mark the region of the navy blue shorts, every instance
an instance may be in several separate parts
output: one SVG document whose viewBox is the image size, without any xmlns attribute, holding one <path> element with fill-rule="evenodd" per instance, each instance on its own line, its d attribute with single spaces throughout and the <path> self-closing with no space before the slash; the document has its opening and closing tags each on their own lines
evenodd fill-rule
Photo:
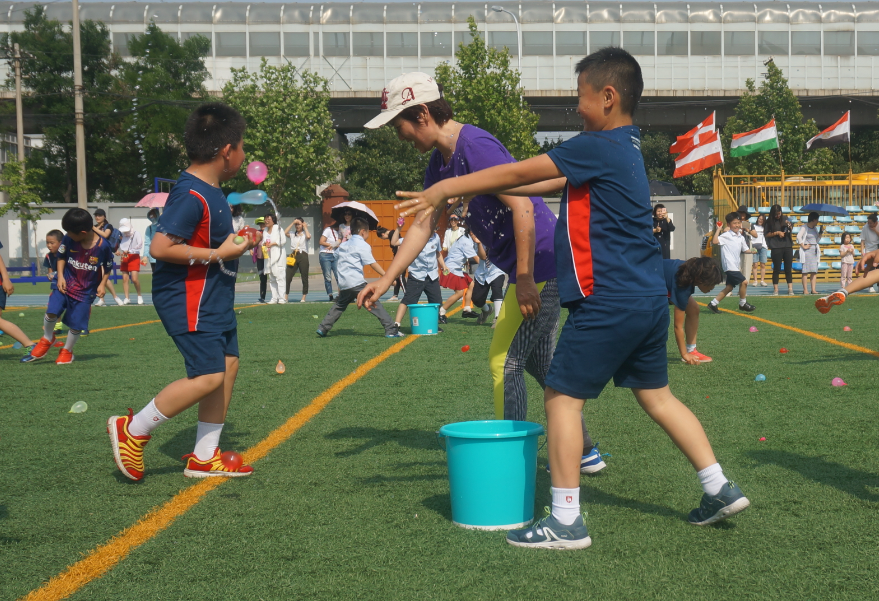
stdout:
<svg viewBox="0 0 879 601">
<path fill-rule="evenodd" d="M 81 301 L 73 299 L 56 290 L 51 293 L 47 306 L 46 313 L 62 316 L 62 323 L 71 329 L 80 331 L 87 330 L 91 311 L 91 300 Z"/>
<path fill-rule="evenodd" d="M 6 307 L 7 295 L 5 291 L 1 286 L 0 289 L 0 310 L 5 310 Z"/>
<path fill-rule="evenodd" d="M 198 376 L 226 372 L 225 356 L 229 355 L 239 357 L 237 328 L 226 332 L 189 332 L 171 336 L 178 349 L 183 356 L 188 377 L 193 378 Z"/>
<path fill-rule="evenodd" d="M 595 399 L 612 378 L 616 387 L 650 389 L 657 389 L 668 385 L 667 366 L 667 345 L 669 321 L 668 299 L 664 297 L 612 298 L 591 296 L 568 308 L 569 314 L 562 330 L 546 380 L 546 385 L 564 394 L 580 399 Z"/>
<path fill-rule="evenodd" d="M 741 271 L 726 271 L 726 280 L 725 284 L 734 288 L 742 283 L 746 281 L 746 279 Z"/>
</svg>

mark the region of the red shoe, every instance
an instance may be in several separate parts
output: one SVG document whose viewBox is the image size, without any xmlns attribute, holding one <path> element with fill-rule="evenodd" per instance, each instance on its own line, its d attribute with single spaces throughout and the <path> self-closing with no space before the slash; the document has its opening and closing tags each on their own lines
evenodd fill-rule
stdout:
<svg viewBox="0 0 879 601">
<path fill-rule="evenodd" d="M 220 460 L 221 452 L 219 447 L 209 460 L 202 461 L 197 458 L 194 453 L 183 456 L 182 459 L 188 459 L 186 467 L 184 470 L 184 476 L 194 478 L 201 478 L 218 476 L 227 477 L 235 477 L 248 476 L 253 473 L 253 468 L 248 465 L 242 465 L 236 470 L 231 470 Z"/>
<path fill-rule="evenodd" d="M 138 481 L 142 479 L 144 474 L 143 451 L 144 446 L 151 440 L 151 436 L 134 436 L 129 433 L 128 428 L 133 416 L 132 408 L 128 408 L 130 413 L 126 416 L 112 416 L 108 421 L 107 428 L 113 450 L 116 465 L 125 476 L 133 480 Z"/>
<path fill-rule="evenodd" d="M 29 355 L 31 361 L 34 360 L 43 358 L 55 342 L 56 337 L 55 337 L 54 332 L 51 341 L 43 337 L 42 337 L 31 351 Z"/>
<path fill-rule="evenodd" d="M 834 305 L 840 305 L 845 302 L 847 297 L 845 293 L 838 291 L 824 297 L 820 298 L 815 301 L 815 306 L 821 314 L 827 314 Z"/>
<path fill-rule="evenodd" d="M 689 354 L 692 354 L 700 363 L 704 363 L 711 362 L 712 358 L 705 355 L 701 353 L 696 350 Z"/>
<path fill-rule="evenodd" d="M 69 350 L 62 348 L 56 360 L 56 364 L 58 365 L 71 364 L 74 360 L 74 355 Z"/>
</svg>

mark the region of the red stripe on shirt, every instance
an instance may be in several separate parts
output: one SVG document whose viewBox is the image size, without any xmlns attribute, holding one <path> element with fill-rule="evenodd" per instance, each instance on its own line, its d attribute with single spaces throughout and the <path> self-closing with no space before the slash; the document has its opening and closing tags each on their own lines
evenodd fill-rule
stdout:
<svg viewBox="0 0 879 601">
<path fill-rule="evenodd" d="M 590 296 L 593 292 L 594 281 L 593 260 L 590 235 L 591 198 L 589 184 L 585 184 L 579 188 L 574 188 L 568 183 L 567 198 L 567 235 L 572 254 L 572 259 L 576 280 L 583 296 Z"/>
<path fill-rule="evenodd" d="M 206 278 L 209 265 L 194 264 L 188 266 L 187 274 L 185 280 L 185 291 L 188 331 L 196 331 L 198 323 L 200 306 L 206 284 Z M 204 197 L 194 190 L 189 192 L 201 202 L 203 209 L 202 217 L 196 227 L 192 236 L 186 243 L 195 248 L 210 248 L 210 212 L 207 202 Z"/>
</svg>

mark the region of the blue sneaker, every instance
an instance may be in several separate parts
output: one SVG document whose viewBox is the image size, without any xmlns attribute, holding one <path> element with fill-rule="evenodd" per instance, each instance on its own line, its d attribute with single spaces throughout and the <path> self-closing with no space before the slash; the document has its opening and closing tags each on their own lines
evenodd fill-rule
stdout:
<svg viewBox="0 0 879 601">
<path fill-rule="evenodd" d="M 317 335 L 320 337 L 324 338 L 327 336 L 327 332 L 323 331 L 322 329 L 318 328 L 316 331 Z"/>
<path fill-rule="evenodd" d="M 400 331 L 398 326 L 395 326 L 392 332 L 387 334 L 386 333 L 386 338 L 400 338 L 405 337 L 405 334 Z"/>
<path fill-rule="evenodd" d="M 588 548 L 592 542 L 584 523 L 582 515 L 578 515 L 576 521 L 570 525 L 563 525 L 550 514 L 527 528 L 508 532 L 506 539 L 508 543 L 514 546 L 530 548 L 541 548 L 561 550 L 572 550 Z"/>
<path fill-rule="evenodd" d="M 750 502 L 743 494 L 738 486 L 733 482 L 728 482 L 722 487 L 720 492 L 716 495 L 703 494 L 699 507 L 691 511 L 688 517 L 688 523 L 701 526 L 708 525 L 720 521 L 738 513 L 749 507 Z"/>
<path fill-rule="evenodd" d="M 600 471 L 606 467 L 606 463 L 603 461 L 602 456 L 598 448 L 598 444 L 596 444 L 587 455 L 583 455 L 581 459 L 580 468 L 581 474 L 594 474 Z M 548 463 L 545 470 L 549 473 L 551 471 Z"/>
</svg>

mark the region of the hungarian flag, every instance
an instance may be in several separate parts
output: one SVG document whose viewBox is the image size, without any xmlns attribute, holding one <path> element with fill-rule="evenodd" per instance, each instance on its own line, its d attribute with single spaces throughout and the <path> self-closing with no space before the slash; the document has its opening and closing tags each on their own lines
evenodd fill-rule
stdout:
<svg viewBox="0 0 879 601">
<path fill-rule="evenodd" d="M 672 177 L 677 178 L 693 174 L 724 162 L 719 134 L 716 130 L 713 134 L 703 134 L 700 139 L 700 144 L 693 147 L 676 158 L 675 162 L 676 168 Z"/>
<path fill-rule="evenodd" d="M 713 111 L 710 116 L 702 122 L 682 136 L 678 136 L 675 143 L 672 144 L 668 151 L 672 154 L 684 152 L 705 142 L 706 134 L 710 134 L 716 132 L 715 123 L 715 114 Z"/>
<path fill-rule="evenodd" d="M 842 143 L 846 143 L 850 142 L 850 111 L 847 111 L 844 116 L 831 126 L 809 140 L 806 144 L 807 150 L 830 147 Z"/>
<path fill-rule="evenodd" d="M 748 132 L 737 134 L 733 134 L 730 149 L 730 155 L 734 157 L 739 157 L 778 148 L 778 138 L 775 120 L 773 119 L 762 127 Z"/>
</svg>

